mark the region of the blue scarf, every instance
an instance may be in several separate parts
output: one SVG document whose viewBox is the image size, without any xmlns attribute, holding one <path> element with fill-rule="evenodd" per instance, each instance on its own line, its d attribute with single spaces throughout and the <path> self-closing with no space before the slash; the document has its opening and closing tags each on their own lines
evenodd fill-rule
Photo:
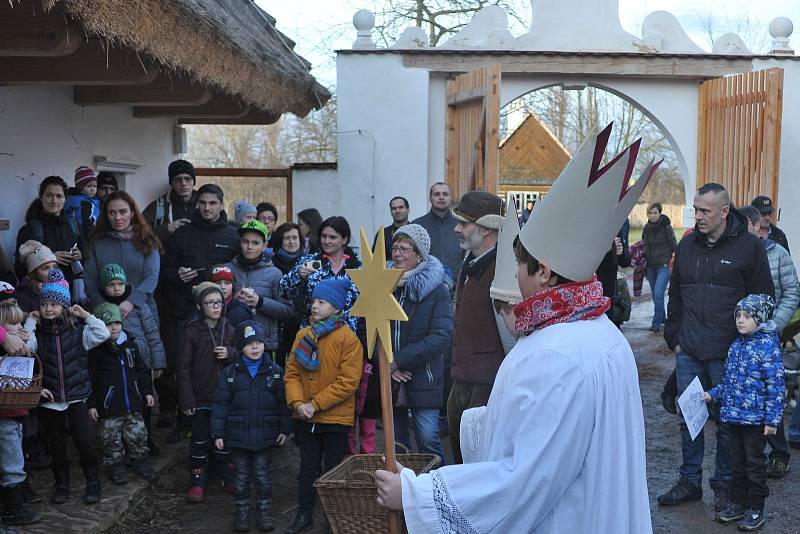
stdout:
<svg viewBox="0 0 800 534">
<path fill-rule="evenodd" d="M 263 358 L 263 356 L 255 360 L 245 357 L 243 357 L 244 362 L 251 377 L 251 379 L 255 377 L 257 373 Z"/>
<path fill-rule="evenodd" d="M 313 371 L 318 371 L 320 366 L 317 352 L 319 340 L 347 323 L 343 319 L 341 314 L 334 314 L 324 320 L 315 322 L 308 328 L 308 332 L 302 337 L 295 347 L 293 352 L 296 359 L 306 370 Z"/>
</svg>

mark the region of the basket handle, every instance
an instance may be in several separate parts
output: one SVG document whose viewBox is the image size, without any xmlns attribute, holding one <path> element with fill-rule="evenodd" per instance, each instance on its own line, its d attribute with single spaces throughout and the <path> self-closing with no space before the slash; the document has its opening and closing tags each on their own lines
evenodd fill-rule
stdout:
<svg viewBox="0 0 800 534">
<path fill-rule="evenodd" d="M 363 481 L 374 482 L 375 480 L 374 470 L 365 469 L 356 469 L 351 472 L 350 480 L 353 481 L 358 480 Z"/>
</svg>

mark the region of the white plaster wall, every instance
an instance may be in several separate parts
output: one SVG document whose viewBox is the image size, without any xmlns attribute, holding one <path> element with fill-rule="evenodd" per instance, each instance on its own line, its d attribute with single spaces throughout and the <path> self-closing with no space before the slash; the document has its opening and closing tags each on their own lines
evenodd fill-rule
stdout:
<svg viewBox="0 0 800 534">
<path fill-rule="evenodd" d="M 339 214 L 341 207 L 339 196 L 341 185 L 339 181 L 337 169 L 305 169 L 295 168 L 292 172 L 292 221 L 297 222 L 297 213 L 308 208 L 316 208 L 321 214 L 324 219 L 330 216 Z"/>
<path fill-rule="evenodd" d="M 428 71 L 404 68 L 400 55 L 358 55 L 340 54 L 337 59 L 338 198 L 331 203 L 334 213 L 347 217 L 355 236 L 359 227 L 364 227 L 370 239 L 378 225 L 391 223 L 388 205 L 393 196 L 399 195 L 408 198 L 414 216 L 423 214 L 427 209 L 429 101 Z"/>
<path fill-rule="evenodd" d="M 784 68 L 784 82 L 782 120 L 779 195 L 780 220 L 776 223 L 786 233 L 790 248 L 796 258 L 800 249 L 800 177 L 797 172 L 800 167 L 800 61 L 756 60 L 754 64 L 754 70 L 758 70 L 776 67 Z M 798 265 L 797 259 L 794 264 Z"/>
<path fill-rule="evenodd" d="M 172 120 L 150 119 L 146 120 L 134 119 L 130 107 L 82 107 L 72 104 L 72 87 L 8 86 L 0 88 L 0 199 L 0 217 L 12 219 L 10 231 L 0 231 L 0 243 L 9 257 L 13 252 L 17 232 L 24 223 L 24 215 L 29 203 L 36 197 L 40 179 L 53 174 L 62 176 L 69 185 L 73 185 L 74 169 L 81 165 L 93 166 L 95 155 L 105 156 L 109 159 L 127 159 L 142 164 L 137 172 L 128 176 L 125 182 L 125 189 L 132 194 L 142 208 L 167 186 L 166 167 L 175 157 L 172 151 Z"/>
</svg>

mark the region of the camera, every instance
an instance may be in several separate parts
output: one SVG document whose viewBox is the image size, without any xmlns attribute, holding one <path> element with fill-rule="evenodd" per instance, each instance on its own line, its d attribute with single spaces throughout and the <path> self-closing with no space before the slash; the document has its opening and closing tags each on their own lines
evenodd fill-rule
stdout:
<svg viewBox="0 0 800 534">
<path fill-rule="evenodd" d="M 321 268 L 322 264 L 320 260 L 311 260 L 304 263 L 304 267 L 309 270 L 315 271 Z"/>
</svg>

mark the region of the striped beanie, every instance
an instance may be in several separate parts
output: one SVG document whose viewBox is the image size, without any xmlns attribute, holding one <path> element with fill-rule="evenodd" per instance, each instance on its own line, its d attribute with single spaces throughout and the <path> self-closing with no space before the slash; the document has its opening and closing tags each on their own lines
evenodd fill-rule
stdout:
<svg viewBox="0 0 800 534">
<path fill-rule="evenodd" d="M 40 302 L 55 302 L 68 309 L 72 301 L 69 289 L 69 285 L 64 276 L 63 272 L 58 268 L 54 268 L 49 273 L 47 282 L 44 283 L 41 290 Z"/>
<path fill-rule="evenodd" d="M 94 170 L 86 166 L 79 166 L 75 171 L 75 185 L 76 189 L 80 190 L 84 187 L 89 183 L 93 181 L 97 182 L 97 177 Z"/>
</svg>

